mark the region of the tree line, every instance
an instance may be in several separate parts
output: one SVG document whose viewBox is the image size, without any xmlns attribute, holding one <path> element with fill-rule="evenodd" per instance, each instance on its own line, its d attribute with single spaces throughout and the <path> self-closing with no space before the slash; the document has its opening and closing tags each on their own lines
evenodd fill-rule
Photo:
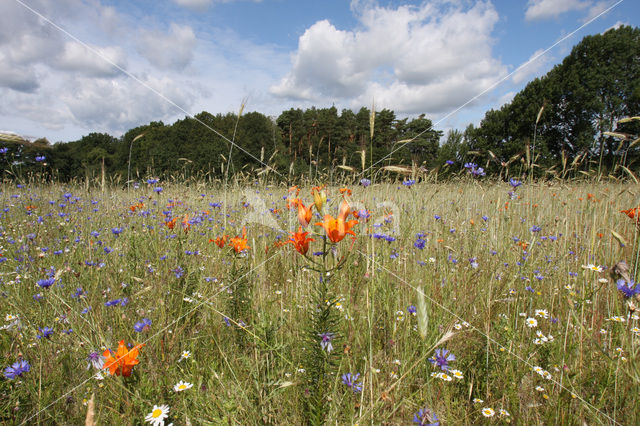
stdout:
<svg viewBox="0 0 640 426">
<path fill-rule="evenodd" d="M 131 129 L 119 138 L 103 133 L 91 133 L 78 140 L 51 144 L 44 138 L 31 142 L 12 137 L 0 138 L 0 161 L 6 179 L 35 171 L 60 181 L 95 176 L 104 169 L 109 176 L 120 176 L 122 182 L 142 176 L 204 176 L 220 179 L 239 174 L 250 176 L 274 172 L 280 175 L 310 177 L 333 170 L 355 175 L 372 165 L 374 170 L 391 170 L 402 173 L 428 173 L 461 170 L 464 164 L 474 162 L 483 167 L 488 175 L 504 176 L 527 173 L 541 177 L 595 169 L 602 173 L 618 173 L 622 169 L 637 170 L 640 148 L 637 139 L 640 132 L 640 109 L 640 29 L 624 26 L 596 35 L 585 37 L 564 60 L 545 75 L 532 81 L 508 103 L 496 110 L 489 110 L 479 125 L 444 133 L 433 128 L 433 122 L 423 115 L 413 118 L 400 118 L 391 110 L 372 111 L 364 106 L 356 112 L 349 109 L 326 108 L 290 109 L 273 118 L 258 112 L 217 114 L 205 112 L 169 124 L 154 122 Z"/>
</svg>

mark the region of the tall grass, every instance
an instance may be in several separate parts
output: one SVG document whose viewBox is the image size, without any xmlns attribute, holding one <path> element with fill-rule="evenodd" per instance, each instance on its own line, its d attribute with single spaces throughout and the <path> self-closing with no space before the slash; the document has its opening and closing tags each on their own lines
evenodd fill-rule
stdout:
<svg viewBox="0 0 640 426">
<path fill-rule="evenodd" d="M 494 409 L 496 418 L 520 424 L 637 423 L 639 386 L 637 322 L 607 269 L 624 258 L 634 271 L 635 223 L 618 211 L 639 205 L 636 185 L 604 182 L 529 183 L 514 190 L 506 183 L 465 180 L 448 184 L 384 184 L 352 188 L 351 203 L 360 202 L 372 213 L 357 226 L 355 243 L 345 238 L 336 249 L 351 252 L 351 260 L 328 281 L 336 324 L 335 369 L 328 369 L 323 381 L 324 421 L 331 424 L 408 424 L 420 409 L 427 407 L 445 424 L 470 424 L 484 421 L 483 408 Z M 223 235 L 240 235 L 242 220 L 252 208 L 242 197 L 243 182 L 211 183 L 194 180 L 185 183 L 161 183 L 161 194 L 143 184 L 129 191 L 101 185 L 3 184 L 0 289 L 2 295 L 0 343 L 5 369 L 19 359 L 28 361 L 32 369 L 16 379 L 0 379 L 0 418 L 3 423 L 77 424 L 90 417 L 97 424 L 140 424 L 155 405 L 168 404 L 173 424 L 304 424 L 310 420 L 305 407 L 313 393 L 304 367 L 313 342 L 305 335 L 318 276 L 290 245 L 275 245 L 289 236 L 257 224 L 247 224 L 248 252 L 239 257 L 209 241 Z M 85 359 L 93 351 L 114 350 L 120 340 L 143 344 L 132 377 L 107 376 L 99 380 Z M 297 229 L 295 214 L 285 208 L 286 187 L 266 183 L 250 186 L 264 201 L 269 214 L 287 231 Z M 464 377 L 447 381 L 433 374 L 442 371 L 429 361 L 439 349 L 447 349 L 457 358 L 448 365 Z M 361 393 L 343 384 L 342 374 L 360 374 Z M 316 237 L 309 254 L 322 250 L 322 228 L 310 226 Z M 341 198 L 336 187 L 331 187 L 329 211 L 333 216 Z M 172 388 L 180 379 L 194 384 L 192 388 L 178 393 Z M 138 333 L 133 325 L 144 318 L 152 320 L 150 328 Z M 57 279 L 50 288 L 40 288 L 36 282 L 51 275 Z M 170 217 L 180 218 L 173 231 L 163 224 Z M 302 187 L 301 196 L 306 205 L 311 202 L 310 190 Z M 37 338 L 44 326 L 54 329 L 50 337 Z M 129 303 L 105 307 L 105 302 L 126 298 Z M 186 233 L 179 224 L 186 214 L 191 225 Z M 600 272 L 582 267 L 590 264 L 606 267 Z"/>
</svg>

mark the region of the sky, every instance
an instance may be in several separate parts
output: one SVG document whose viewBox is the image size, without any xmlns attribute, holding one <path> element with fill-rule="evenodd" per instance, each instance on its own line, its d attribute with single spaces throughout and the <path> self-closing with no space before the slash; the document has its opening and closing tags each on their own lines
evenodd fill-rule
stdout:
<svg viewBox="0 0 640 426">
<path fill-rule="evenodd" d="M 438 130 L 463 129 L 470 123 L 477 125 L 487 110 L 500 108 L 529 82 L 551 70 L 583 38 L 622 25 L 639 26 L 640 4 L 637 0 L 505 0 L 483 1 L 449 0 L 408 1 L 381 0 L 0 0 L 0 131 L 16 133 L 30 139 L 45 137 L 51 142 L 78 140 L 90 132 L 105 132 L 118 137 L 131 128 L 154 121 L 169 123 L 206 110 L 212 114 L 238 112 L 244 101 L 246 111 L 255 111 L 275 117 L 289 108 L 332 107 L 357 111 L 362 107 L 393 110 L 398 118 L 426 115 Z"/>
</svg>

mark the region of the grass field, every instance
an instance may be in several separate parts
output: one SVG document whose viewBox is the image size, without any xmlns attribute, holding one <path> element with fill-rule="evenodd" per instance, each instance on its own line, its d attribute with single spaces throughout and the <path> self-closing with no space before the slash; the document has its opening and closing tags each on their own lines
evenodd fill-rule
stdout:
<svg viewBox="0 0 640 426">
<path fill-rule="evenodd" d="M 336 243 L 323 239 L 322 217 L 314 206 L 307 237 L 314 238 L 305 257 L 302 245 L 282 244 L 300 227 L 293 192 L 284 186 L 237 185 L 226 191 L 208 186 L 151 183 L 127 190 L 35 185 L 2 185 L 0 344 L 4 375 L 0 380 L 0 420 L 5 424 L 140 424 L 145 422 L 183 424 L 412 424 L 465 424 L 507 422 L 518 424 L 639 424 L 639 323 L 632 300 L 618 289 L 611 267 L 625 259 L 632 280 L 637 270 L 637 224 L 621 211 L 638 206 L 638 185 L 617 183 L 522 183 L 461 181 L 454 184 L 388 184 L 351 187 L 352 195 L 331 186 L 323 212 L 335 217 L 344 198 L 358 214 L 352 232 Z M 313 204 L 311 188 L 301 188 L 298 197 L 305 206 Z"/>
</svg>

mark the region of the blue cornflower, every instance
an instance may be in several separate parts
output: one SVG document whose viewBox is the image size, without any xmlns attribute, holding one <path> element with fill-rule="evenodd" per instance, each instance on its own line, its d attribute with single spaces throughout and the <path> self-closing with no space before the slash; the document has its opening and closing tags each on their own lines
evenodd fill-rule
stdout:
<svg viewBox="0 0 640 426">
<path fill-rule="evenodd" d="M 410 305 L 407 309 L 408 313 L 415 316 L 417 314 L 417 310 L 415 306 L 414 305 Z"/>
<path fill-rule="evenodd" d="M 435 220 L 437 220 L 441 219 L 441 216 L 440 216 L 436 214 L 437 215 L 434 215 Z"/>
<path fill-rule="evenodd" d="M 632 280 L 628 282 L 623 279 L 619 279 L 616 283 L 619 291 L 622 292 L 625 298 L 630 298 L 635 295 L 640 293 L 640 285 L 638 285 Z"/>
<path fill-rule="evenodd" d="M 428 408 L 425 407 L 424 409 L 420 409 L 414 416 L 413 423 L 422 426 L 439 426 L 440 424 L 439 420 L 434 412 Z"/>
<path fill-rule="evenodd" d="M 122 233 L 123 229 L 120 227 L 115 227 L 111 229 L 111 232 L 116 236 Z"/>
<path fill-rule="evenodd" d="M 509 182 L 510 184 L 514 189 L 518 187 L 523 183 L 513 178 L 512 179 L 511 177 Z"/>
<path fill-rule="evenodd" d="M 325 332 L 323 333 L 318 333 L 318 335 L 321 339 L 320 344 L 322 350 L 326 350 L 327 353 L 330 353 L 333 349 L 332 343 L 331 342 L 336 334 L 329 332 Z"/>
<path fill-rule="evenodd" d="M 428 359 L 431 363 L 435 366 L 440 367 L 444 371 L 448 371 L 449 367 L 448 363 L 457 359 L 449 350 L 445 349 L 436 349 L 433 357 Z"/>
<path fill-rule="evenodd" d="M 48 278 L 46 279 L 42 279 L 37 281 L 37 285 L 41 287 L 42 288 L 48 288 L 54 284 L 55 282 L 55 278 Z"/>
<path fill-rule="evenodd" d="M 536 225 L 535 225 L 530 228 L 530 232 L 537 232 L 541 231 L 541 227 L 540 227 Z"/>
<path fill-rule="evenodd" d="M 360 184 L 364 187 L 368 187 L 371 183 L 372 182 L 368 179 L 364 178 L 360 180 Z"/>
<path fill-rule="evenodd" d="M 478 168 L 473 168 L 470 170 L 472 175 L 475 176 L 486 176 L 486 174 L 483 168 L 481 167 L 476 167 Z"/>
<path fill-rule="evenodd" d="M 8 152 L 8 148 L 6 147 L 2 147 L 4 148 L 0 148 L 0 154 L 6 154 Z"/>
<path fill-rule="evenodd" d="M 351 388 L 354 393 L 358 393 L 362 391 L 362 383 L 358 383 L 357 381 L 359 377 L 360 374 L 358 373 L 354 375 L 350 373 L 345 373 L 347 374 L 342 375 L 342 382 L 350 388 Z"/>
<path fill-rule="evenodd" d="M 35 159 L 36 162 L 42 162 L 46 160 L 46 157 L 42 155 L 40 156 L 36 156 Z"/>
<path fill-rule="evenodd" d="M 30 366 L 26 360 L 22 360 L 22 359 L 12 364 L 10 367 L 5 368 L 4 375 L 7 379 L 12 380 L 19 376 L 21 376 L 25 373 L 30 371 Z"/>
<path fill-rule="evenodd" d="M 418 238 L 414 243 L 414 247 L 418 249 L 423 250 L 425 246 L 426 242 L 426 241 L 420 238 Z"/>
<path fill-rule="evenodd" d="M 159 182 L 160 181 L 156 178 L 151 178 L 146 181 L 148 185 L 153 185 Z"/>
<path fill-rule="evenodd" d="M 412 179 L 410 179 L 402 182 L 403 185 L 409 187 L 410 187 L 416 183 L 416 181 Z"/>
<path fill-rule="evenodd" d="M 446 163 L 448 165 L 453 165 L 454 163 L 454 161 L 452 160 L 447 160 Z"/>
<path fill-rule="evenodd" d="M 152 190 L 155 192 L 159 194 L 160 193 L 164 190 L 163 189 L 162 187 L 156 187 Z"/>
<path fill-rule="evenodd" d="M 474 169 L 478 167 L 476 163 L 468 162 L 469 163 L 465 163 L 463 167 L 467 169 Z"/>
<path fill-rule="evenodd" d="M 179 279 L 180 278 L 184 275 L 184 269 L 179 266 L 172 270 L 172 271 L 175 275 L 175 277 Z"/>
<path fill-rule="evenodd" d="M 45 328 L 39 328 L 39 331 L 43 334 L 37 335 L 38 340 L 39 339 L 46 338 L 48 339 L 53 333 L 53 329 L 52 329 L 48 327 L 43 327 Z"/>
<path fill-rule="evenodd" d="M 95 351 L 95 352 L 90 353 L 87 358 L 87 369 L 88 369 L 92 366 L 98 370 L 102 370 L 104 365 L 105 359 L 105 357 L 101 354 L 99 352 Z"/>
<path fill-rule="evenodd" d="M 138 322 L 134 325 L 134 330 L 139 333 L 144 331 L 148 331 L 150 328 L 152 322 L 148 318 L 144 318 L 144 319 Z"/>
</svg>

